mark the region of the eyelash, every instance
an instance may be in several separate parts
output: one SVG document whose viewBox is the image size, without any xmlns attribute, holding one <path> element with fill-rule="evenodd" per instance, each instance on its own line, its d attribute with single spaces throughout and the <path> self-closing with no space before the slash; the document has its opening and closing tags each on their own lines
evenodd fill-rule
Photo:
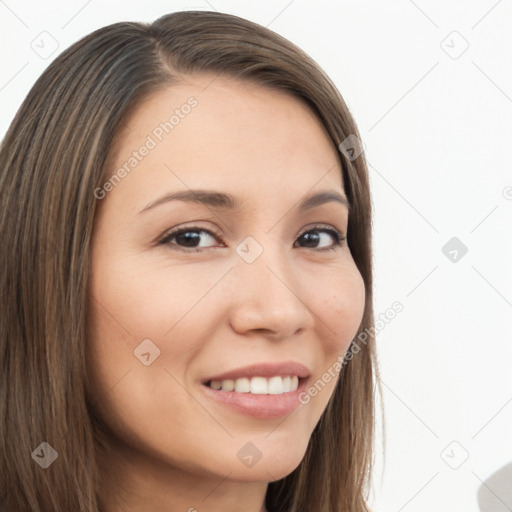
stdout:
<svg viewBox="0 0 512 512">
<path fill-rule="evenodd" d="M 202 248 L 183 247 L 176 244 L 171 244 L 170 241 L 175 237 L 181 234 L 193 231 L 196 232 L 204 232 L 218 239 L 220 238 L 220 234 L 213 230 L 209 230 L 198 226 L 190 226 L 181 228 L 166 234 L 163 237 L 158 243 L 158 245 L 168 245 L 181 251 L 198 253 L 205 252 L 213 248 L 214 247 Z M 325 225 L 319 224 L 313 226 L 299 235 L 297 239 L 310 232 L 327 232 L 332 236 L 335 242 L 332 246 L 318 249 L 310 248 L 314 251 L 332 251 L 344 246 L 346 238 L 338 230 Z"/>
</svg>

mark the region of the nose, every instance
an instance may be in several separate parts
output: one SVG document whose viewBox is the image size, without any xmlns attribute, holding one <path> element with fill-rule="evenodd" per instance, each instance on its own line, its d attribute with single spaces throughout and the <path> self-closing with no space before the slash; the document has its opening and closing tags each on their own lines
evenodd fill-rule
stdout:
<svg viewBox="0 0 512 512">
<path fill-rule="evenodd" d="M 236 289 L 233 295 L 234 299 L 230 317 L 231 326 L 237 333 L 246 335 L 253 331 L 260 336 L 265 336 L 277 341 L 291 336 L 312 327 L 314 323 L 314 315 L 309 305 L 305 291 L 310 283 L 302 282 L 284 255 L 271 254 L 270 250 L 265 250 L 252 264 L 242 260 L 238 260 L 232 273 L 233 285 Z"/>
</svg>

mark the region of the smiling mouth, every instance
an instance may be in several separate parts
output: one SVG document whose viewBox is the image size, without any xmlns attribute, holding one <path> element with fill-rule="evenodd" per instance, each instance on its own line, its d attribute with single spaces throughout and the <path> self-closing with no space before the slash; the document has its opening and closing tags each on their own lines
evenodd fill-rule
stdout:
<svg viewBox="0 0 512 512">
<path fill-rule="evenodd" d="M 205 385 L 215 390 L 221 391 L 241 393 L 248 393 L 256 395 L 261 395 L 268 394 L 275 395 L 284 394 L 295 391 L 298 387 L 299 383 L 303 379 L 295 375 L 289 376 L 275 376 L 267 378 L 259 376 L 255 376 L 251 378 L 245 378 L 218 380 L 211 380 L 205 383 Z"/>
</svg>

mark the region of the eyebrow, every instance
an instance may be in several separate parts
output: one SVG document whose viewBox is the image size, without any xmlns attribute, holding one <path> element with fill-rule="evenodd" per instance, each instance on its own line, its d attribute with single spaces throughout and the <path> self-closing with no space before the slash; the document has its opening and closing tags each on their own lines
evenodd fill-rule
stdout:
<svg viewBox="0 0 512 512">
<path fill-rule="evenodd" d="M 234 210 L 241 210 L 242 206 L 242 202 L 237 198 L 229 194 L 210 190 L 194 190 L 190 189 L 188 190 L 167 194 L 149 204 L 138 213 L 145 212 L 162 204 L 176 200 L 195 203 L 219 209 Z M 296 209 L 301 213 L 330 202 L 335 202 L 344 205 L 350 213 L 351 205 L 346 197 L 335 191 L 326 190 L 306 196 Z"/>
</svg>

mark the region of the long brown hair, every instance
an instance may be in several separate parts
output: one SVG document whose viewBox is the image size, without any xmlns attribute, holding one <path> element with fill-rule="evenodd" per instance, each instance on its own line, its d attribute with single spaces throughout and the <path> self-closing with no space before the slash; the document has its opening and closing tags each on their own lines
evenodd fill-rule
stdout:
<svg viewBox="0 0 512 512">
<path fill-rule="evenodd" d="M 190 11 L 165 15 L 151 24 L 123 22 L 104 27 L 79 40 L 56 58 L 35 83 L 13 120 L 0 146 L 1 234 L 2 258 L 0 281 L 3 308 L 0 318 L 0 500 L 15 511 L 49 512 L 59 510 L 86 512 L 102 511 L 97 451 L 101 437 L 87 394 L 86 349 L 86 313 L 91 237 L 98 202 L 93 191 L 103 185 L 107 159 L 115 136 L 127 115 L 151 93 L 170 86 L 187 73 L 205 72 L 242 79 L 290 93 L 308 104 L 324 125 L 336 148 L 349 136 L 360 137 L 355 123 L 337 88 L 313 60 L 293 44 L 268 29 L 239 17 L 221 13 Z M 379 382 L 373 334 L 367 342 L 343 367 L 335 391 L 311 437 L 304 459 L 290 475 L 268 485 L 266 507 L 277 512 L 364 512 L 372 463 L 374 424 L 374 384 Z M 366 287 L 366 305 L 358 333 L 374 333 L 372 297 L 371 203 L 365 153 L 356 158 L 339 151 L 346 195 L 352 206 L 348 224 L 348 244 Z M 35 463 L 37 455 L 49 455 L 51 446 L 59 458 L 46 469 Z"/>
</svg>

